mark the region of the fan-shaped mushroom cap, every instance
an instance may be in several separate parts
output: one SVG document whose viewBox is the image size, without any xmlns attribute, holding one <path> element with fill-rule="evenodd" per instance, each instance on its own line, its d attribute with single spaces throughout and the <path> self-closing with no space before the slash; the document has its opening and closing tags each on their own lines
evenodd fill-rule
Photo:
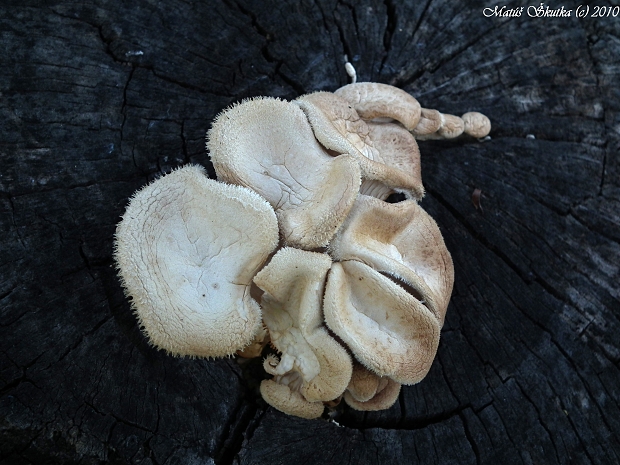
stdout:
<svg viewBox="0 0 620 465">
<path fill-rule="evenodd" d="M 324 310 L 326 323 L 333 332 L 345 342 L 355 356 L 365 367 L 381 376 L 388 376 L 399 383 L 412 384 L 419 382 L 427 373 L 430 368 L 438 346 L 440 329 L 438 320 L 424 305 L 401 287 L 370 267 L 358 261 L 351 260 L 333 264 L 329 274 L 324 297 Z"/>
<path fill-rule="evenodd" d="M 257 194 L 243 187 L 227 185 L 208 179 L 200 166 L 187 166 L 157 180 L 136 193 L 132 199 L 116 231 L 115 257 L 123 285 L 132 302 L 140 323 L 152 344 L 172 354 L 207 357 L 225 356 L 243 348 L 251 342 L 261 325 L 261 309 L 250 296 L 250 285 L 253 277 L 278 243 L 277 221 L 271 206 Z"/>
<path fill-rule="evenodd" d="M 331 260 L 328 255 L 291 248 L 285 248 L 278 251 L 267 266 L 260 271 L 254 279 L 255 284 L 264 291 L 261 301 L 264 322 L 269 331 L 273 346 L 282 353 L 280 361 L 273 369 L 272 374 L 283 375 L 297 371 L 301 376 L 299 389 L 304 398 L 310 402 L 331 400 L 341 395 L 350 381 L 352 370 L 351 358 L 345 349 L 331 336 L 323 325 L 323 316 L 321 307 L 326 275 L 331 266 Z"/>
<path fill-rule="evenodd" d="M 419 175 L 413 168 L 419 165 L 419 152 L 414 138 L 400 134 L 395 137 L 397 130 L 383 129 L 371 129 L 360 117 L 347 101 L 332 93 L 324 92 L 316 92 L 299 97 L 296 102 L 305 113 L 311 125 L 317 140 L 329 150 L 353 156 L 358 162 L 365 185 L 363 191 L 372 194 L 379 184 L 386 187 L 379 188 L 377 194 L 387 197 L 392 189 L 404 193 L 409 197 L 421 198 L 424 193 Z M 372 133 L 379 139 L 379 147 L 374 143 Z M 410 160 L 404 162 L 409 156 Z"/>
<path fill-rule="evenodd" d="M 219 180 L 249 187 L 266 199 L 275 209 L 283 237 L 287 244 L 309 249 L 326 246 L 348 213 L 358 191 L 361 180 L 358 164 L 351 156 L 331 157 L 316 140 L 306 117 L 297 105 L 272 98 L 256 98 L 231 107 L 218 115 L 208 135 L 207 145 Z"/>
<path fill-rule="evenodd" d="M 272 380 L 262 380 L 260 387 L 260 391 L 263 398 L 269 405 L 284 413 L 307 419 L 314 419 L 321 416 L 324 410 L 324 406 L 322 402 L 309 402 L 296 390 L 291 390 L 288 385 L 279 383 Z"/>
<path fill-rule="evenodd" d="M 491 124 L 489 118 L 482 114 L 477 112 L 470 112 L 463 114 L 461 118 L 464 122 L 464 132 L 469 135 L 476 138 L 482 138 L 488 135 L 491 129 Z"/>
<path fill-rule="evenodd" d="M 398 121 L 409 131 L 413 130 L 417 125 L 419 121 L 421 113 L 421 109 L 420 105 L 416 99 L 406 92 L 396 87 L 379 83 L 364 82 L 362 83 L 349 84 L 338 89 L 334 93 L 351 104 L 356 111 L 363 119 L 368 120 L 387 117 Z"/>
<path fill-rule="evenodd" d="M 344 399 L 347 404 L 354 409 L 360 411 L 375 411 L 387 409 L 393 406 L 398 398 L 402 385 L 389 378 L 378 378 L 378 387 L 376 392 L 370 399 L 363 401 L 356 398 L 352 391 L 348 389 L 344 395 Z"/>
<path fill-rule="evenodd" d="M 443 322 L 450 297 L 454 280 L 454 272 L 452 260 L 435 221 L 414 201 L 405 201 L 394 204 L 389 204 L 368 196 L 359 195 L 345 223 L 330 244 L 330 254 L 337 260 L 358 260 L 400 282 L 404 286 L 435 315 L 441 326 Z"/>
</svg>

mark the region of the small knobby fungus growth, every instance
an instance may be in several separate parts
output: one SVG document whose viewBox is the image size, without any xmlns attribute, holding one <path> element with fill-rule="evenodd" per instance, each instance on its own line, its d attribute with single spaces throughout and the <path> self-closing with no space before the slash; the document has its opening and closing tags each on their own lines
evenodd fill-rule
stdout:
<svg viewBox="0 0 620 465">
<path fill-rule="evenodd" d="M 176 170 L 135 193 L 116 231 L 115 257 L 121 280 L 149 342 L 175 356 L 219 357 L 236 354 L 246 357 L 259 357 L 268 340 L 279 355 L 269 354 L 262 365 L 272 378 L 263 381 L 259 390 L 265 401 L 280 411 L 305 418 L 316 418 L 341 399 L 356 410 L 380 410 L 394 405 L 402 384 L 417 384 L 428 372 L 435 355 L 454 280 L 452 260 L 436 223 L 417 203 L 424 196 L 417 139 L 450 138 L 465 133 L 480 139 L 490 132 L 489 119 L 478 113 L 466 113 L 462 118 L 419 107 L 418 101 L 402 90 L 384 84 L 353 83 L 335 91 L 309 94 L 290 102 L 272 98 L 254 98 L 228 108 L 217 117 L 207 135 L 207 146 L 219 181 L 208 179 L 203 168 L 191 165 Z M 393 204 L 385 201 L 393 193 L 402 193 L 406 200 Z"/>
</svg>

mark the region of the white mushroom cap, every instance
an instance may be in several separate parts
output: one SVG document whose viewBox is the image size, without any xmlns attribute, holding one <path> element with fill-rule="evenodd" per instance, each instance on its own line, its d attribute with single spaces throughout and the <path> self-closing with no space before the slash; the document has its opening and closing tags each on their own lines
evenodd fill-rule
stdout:
<svg viewBox="0 0 620 465">
<path fill-rule="evenodd" d="M 218 115 L 208 135 L 207 146 L 219 180 L 249 187 L 267 200 L 275 210 L 284 240 L 287 244 L 308 249 L 325 247 L 348 213 L 357 194 L 361 180 L 358 164 L 351 156 L 332 157 L 316 140 L 306 117 L 299 107 L 291 103 L 271 98 L 256 98 L 231 107 Z"/>
<path fill-rule="evenodd" d="M 452 290 L 454 279 L 454 272 L 452 260 L 436 223 L 415 201 L 407 201 L 391 204 L 363 195 L 359 195 L 345 223 L 330 244 L 330 253 L 335 260 L 358 260 L 398 281 L 433 313 L 442 326 Z"/>
<path fill-rule="evenodd" d="M 381 185 L 376 195 L 387 196 L 393 190 L 404 193 L 409 197 L 421 198 L 424 193 L 419 176 L 412 167 L 419 166 L 419 152 L 414 138 L 400 134 L 396 137 L 396 130 L 370 128 L 360 117 L 347 101 L 332 93 L 324 92 L 316 92 L 299 97 L 296 102 L 305 113 L 319 142 L 328 149 L 340 154 L 349 154 L 357 160 L 364 180 L 364 192 L 371 193 L 375 191 L 377 185 Z M 373 134 L 377 136 L 379 146 L 373 142 Z M 406 158 L 411 159 L 403 164 Z"/>
<path fill-rule="evenodd" d="M 341 395 L 350 381 L 352 370 L 352 362 L 348 353 L 328 332 L 323 324 L 323 315 L 321 308 L 326 276 L 332 262 L 328 255 L 291 248 L 285 248 L 278 251 L 267 266 L 260 271 L 254 279 L 255 284 L 264 291 L 261 301 L 264 322 L 269 331 L 272 345 L 282 354 L 279 363 L 269 371 L 277 377 L 294 372 L 300 373 L 299 389 L 304 398 L 309 401 L 329 401 Z"/>
<path fill-rule="evenodd" d="M 243 187 L 228 185 L 208 179 L 202 167 L 186 166 L 148 185 L 134 195 L 116 231 L 115 257 L 122 282 L 143 328 L 152 344 L 174 355 L 213 357 L 229 355 L 249 344 L 261 327 L 261 311 L 257 302 L 249 296 L 251 280 L 278 243 L 277 221 L 271 206 L 257 194 Z"/>
<path fill-rule="evenodd" d="M 405 91 L 396 87 L 379 83 L 364 82 L 360 83 L 350 84 L 336 90 L 334 93 L 345 100 L 350 103 L 357 112 L 363 119 L 368 120 L 379 118 L 390 118 L 398 121 L 409 131 L 413 130 L 417 125 L 419 121 L 421 113 L 421 107 L 417 100 Z"/>
<path fill-rule="evenodd" d="M 415 384 L 425 376 L 430 368 L 438 346 L 440 327 L 438 321 L 431 311 L 405 290 L 377 271 L 358 261 L 351 260 L 333 264 L 329 274 L 324 296 L 324 312 L 327 325 L 350 349 L 356 358 L 368 369 L 381 376 L 387 376 L 402 384 Z"/>
</svg>

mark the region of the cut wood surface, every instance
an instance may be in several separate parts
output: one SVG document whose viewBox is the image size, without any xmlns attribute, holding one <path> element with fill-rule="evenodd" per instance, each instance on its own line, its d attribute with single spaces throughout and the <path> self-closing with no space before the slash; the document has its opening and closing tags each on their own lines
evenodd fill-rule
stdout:
<svg viewBox="0 0 620 465">
<path fill-rule="evenodd" d="M 0 433 L 0 462 L 10 464 L 326 464 L 420 463 L 425 464 L 620 464 L 620 16 L 575 18 L 575 4 L 570 18 L 531 18 L 525 2 L 522 17 L 485 17 L 482 10 L 492 2 L 408 1 L 215 1 L 95 0 L 88 2 L 7 0 L 0 5 Z M 362 414 L 340 405 L 325 419 L 306 421 L 277 412 L 260 399 L 261 361 L 241 364 L 235 359 L 202 360 L 173 358 L 147 345 L 123 293 L 112 260 L 113 234 L 132 192 L 172 169 L 191 162 L 203 165 L 215 176 L 205 149 L 205 134 L 218 111 L 244 98 L 261 95 L 290 99 L 315 90 L 332 91 L 349 82 L 342 57 L 347 54 L 360 80 L 387 83 L 408 91 L 425 107 L 456 115 L 479 110 L 492 120 L 491 140 L 421 141 L 422 175 L 427 194 L 420 204 L 436 219 L 455 262 L 455 285 L 435 362 L 423 382 L 402 389 L 398 403 L 389 410 Z"/>
</svg>

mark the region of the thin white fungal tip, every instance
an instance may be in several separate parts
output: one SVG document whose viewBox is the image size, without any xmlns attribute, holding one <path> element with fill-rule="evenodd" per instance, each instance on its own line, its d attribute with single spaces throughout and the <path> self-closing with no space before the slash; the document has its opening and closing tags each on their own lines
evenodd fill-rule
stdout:
<svg viewBox="0 0 620 465">
<path fill-rule="evenodd" d="M 345 68 L 345 69 L 348 75 L 351 79 L 351 83 L 356 83 L 357 79 L 357 75 L 356 71 L 354 67 L 348 60 L 348 56 L 344 54 Z"/>
</svg>

